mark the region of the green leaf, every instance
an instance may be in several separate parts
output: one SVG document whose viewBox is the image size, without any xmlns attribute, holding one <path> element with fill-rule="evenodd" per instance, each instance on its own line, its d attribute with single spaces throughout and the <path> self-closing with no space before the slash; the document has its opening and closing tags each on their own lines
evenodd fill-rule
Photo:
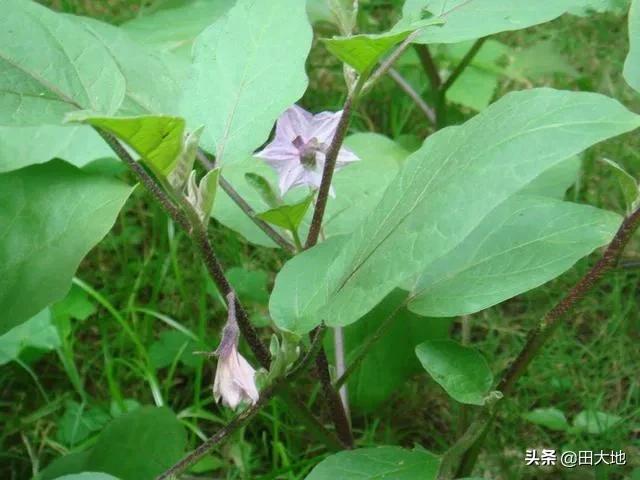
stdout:
<svg viewBox="0 0 640 480">
<path fill-rule="evenodd" d="M 626 81 L 635 91 L 640 92 L 640 0 L 633 0 L 629 12 L 628 23 L 630 48 L 624 64 L 624 69 L 623 74 Z"/>
<path fill-rule="evenodd" d="M 447 317 L 474 313 L 538 286 L 558 276 L 570 268 L 580 259 L 611 240 L 622 220 L 617 214 L 585 206 L 548 198 L 516 194 L 497 207 L 455 248 L 446 255 L 427 266 L 412 288 L 408 307 L 411 311 L 426 316 Z"/>
<path fill-rule="evenodd" d="M 89 407 L 85 404 L 80 404 L 73 401 L 67 401 L 65 404 L 65 412 L 58 422 L 58 430 L 55 438 L 65 446 L 72 447 L 86 440 L 92 433 L 100 431 L 110 420 L 110 416 L 106 412 L 99 408 L 95 407 Z"/>
<path fill-rule="evenodd" d="M 477 111 L 481 111 L 489 105 L 494 96 L 498 86 L 498 76 L 494 73 L 483 70 L 471 65 L 467 67 L 453 85 L 446 91 L 446 97 L 448 101 L 459 104 Z"/>
<path fill-rule="evenodd" d="M 573 156 L 549 169 L 543 172 L 519 192 L 521 194 L 542 196 L 560 199 L 564 199 L 568 189 L 576 183 L 579 177 L 582 161 L 580 156 Z"/>
<path fill-rule="evenodd" d="M 326 238 L 351 233 L 362 219 L 370 215 L 387 187 L 400 169 L 401 165 L 410 153 L 392 140 L 382 135 L 374 133 L 356 133 L 346 138 L 345 145 L 359 157 L 360 161 L 351 164 L 334 174 L 332 183 L 336 196 L 328 200 L 323 223 L 323 230 Z M 301 230 L 306 233 L 311 216 L 310 212 Z"/>
<path fill-rule="evenodd" d="M 398 29 L 393 29 L 388 32 L 380 34 L 363 34 L 340 37 L 334 37 L 330 39 L 322 39 L 329 51 L 342 61 L 355 69 L 358 73 L 368 75 L 376 64 L 398 44 L 403 41 L 416 30 L 429 26 L 442 24 L 442 21 L 437 19 L 418 22 L 406 28 Z"/>
<path fill-rule="evenodd" d="M 317 301 L 317 288 L 326 288 L 324 281 L 325 269 L 342 249 L 348 240 L 348 236 L 333 237 L 298 255 L 289 260 L 279 272 L 269 302 L 269 311 L 279 329 L 285 330 L 301 336 L 310 331 L 320 323 L 311 302 Z"/>
<path fill-rule="evenodd" d="M 266 178 L 256 173 L 248 172 L 244 174 L 246 180 L 260 195 L 265 203 L 273 208 L 277 207 L 281 202 L 280 196 Z"/>
<path fill-rule="evenodd" d="M 524 414 L 523 418 L 532 423 L 543 426 L 552 430 L 561 431 L 566 431 L 569 429 L 569 425 L 563 412 L 555 408 L 538 408 Z"/>
<path fill-rule="evenodd" d="M 200 181 L 198 188 L 200 193 L 201 203 L 200 209 L 203 219 L 209 219 L 215 201 L 218 185 L 218 181 L 220 173 L 220 169 L 214 169 L 206 173 Z"/>
<path fill-rule="evenodd" d="M 307 86 L 307 79 L 304 66 L 311 43 L 312 33 L 305 11 L 305 2 L 298 0 L 265 1 L 261 0 L 239 0 L 226 16 L 206 29 L 198 38 L 194 47 L 194 60 L 190 80 L 184 88 L 182 112 L 192 126 L 204 125 L 203 146 L 215 155 L 218 165 L 231 164 L 246 158 L 267 139 L 277 117 L 302 96 Z"/>
<path fill-rule="evenodd" d="M 439 458 L 427 451 L 418 449 L 408 450 L 393 446 L 380 446 L 382 447 L 363 448 L 341 452 L 331 455 L 318 464 L 305 479 L 308 480 L 335 480 L 339 479 L 362 480 L 391 479 L 396 480 L 436 480 L 439 463 Z"/>
<path fill-rule="evenodd" d="M 60 476 L 75 474 L 79 474 L 87 470 L 86 466 L 86 462 L 89 455 L 89 451 L 83 451 L 65 455 L 60 457 L 57 457 L 35 476 L 33 480 L 57 480 Z"/>
<path fill-rule="evenodd" d="M 179 155 L 175 167 L 168 176 L 169 183 L 177 190 L 182 190 L 186 184 L 193 170 L 196 157 L 203 128 L 201 127 L 192 132 L 188 133 L 185 138 Z M 217 179 L 217 174 L 215 174 Z"/>
<path fill-rule="evenodd" d="M 112 226 L 118 213 L 131 192 L 130 187 L 114 179 L 86 173 L 61 161 L 54 161 L 41 165 L 33 166 L 0 175 L 0 293 L 0 311 L 4 312 L 0 320 L 0 334 L 23 322 L 51 303 L 64 297 L 69 288 L 72 277 L 82 259 L 106 234 Z"/>
<path fill-rule="evenodd" d="M 623 194 L 627 208 L 627 211 L 631 211 L 637 203 L 640 195 L 639 187 L 636 179 L 617 163 L 612 160 L 603 157 L 602 161 L 610 168 L 617 180 Z"/>
<path fill-rule="evenodd" d="M 386 328 L 383 336 L 375 342 L 356 370 L 350 377 L 347 383 L 350 404 L 353 409 L 366 412 L 373 412 L 403 385 L 410 376 L 422 370 L 415 354 L 415 347 L 423 341 L 448 338 L 451 319 L 436 319 L 420 317 L 406 310 L 402 305 L 407 296 L 406 292 L 394 289 L 379 305 L 357 322 L 344 328 L 343 332 L 346 358 L 346 364 L 350 365 L 359 352 L 362 345 L 390 315 L 394 317 L 390 326 Z M 327 341 L 328 357 L 333 358 L 333 342 Z"/>
<path fill-rule="evenodd" d="M 123 116 L 132 116 L 148 114 L 176 114 L 178 110 L 178 101 L 181 94 L 181 87 L 188 67 L 171 55 L 140 44 L 132 40 L 125 31 L 120 28 L 86 17 L 68 16 L 70 18 L 80 22 L 86 30 L 99 40 L 114 58 L 125 79 L 125 97 L 122 105 L 117 114 Z"/>
<path fill-rule="evenodd" d="M 269 298 L 269 294 L 267 290 L 268 279 L 267 272 L 260 270 L 249 270 L 238 267 L 233 267 L 225 272 L 225 276 L 233 288 L 240 298 L 250 300 L 259 304 L 266 304 Z"/>
<path fill-rule="evenodd" d="M 115 418 L 101 433 L 88 458 L 86 470 L 101 471 L 113 475 L 122 480 L 152 480 L 183 457 L 187 444 L 186 431 L 173 412 L 165 407 L 143 407 Z"/>
<path fill-rule="evenodd" d="M 52 350 L 60 346 L 61 342 L 56 328 L 52 323 L 50 309 L 44 309 L 33 317 L 25 322 L 16 326 L 7 332 L 0 336 L 0 366 L 14 360 L 18 359 L 21 352 L 27 348 L 34 348 L 47 351 Z"/>
<path fill-rule="evenodd" d="M 164 3 L 163 7 L 147 12 L 143 10 L 133 19 L 123 24 L 122 28 L 136 41 L 142 44 L 146 44 L 160 50 L 173 52 L 185 57 L 190 55 L 194 39 L 208 26 L 212 24 L 226 13 L 235 2 L 232 0 L 174 0 Z"/>
<path fill-rule="evenodd" d="M 83 473 L 62 476 L 54 480 L 120 480 L 115 477 L 104 473 L 94 472 L 83 472 Z"/>
<path fill-rule="evenodd" d="M 422 365 L 432 378 L 455 400 L 462 403 L 483 406 L 493 382 L 493 375 L 484 357 L 475 349 L 463 346 L 451 340 L 437 340 L 425 342 L 416 347 L 416 354 Z"/>
<path fill-rule="evenodd" d="M 74 117 L 70 117 L 70 121 L 77 121 L 101 128 L 114 135 L 125 142 L 135 150 L 152 170 L 165 178 L 173 170 L 181 153 L 185 123 L 183 118 L 164 116 L 112 117 L 95 117 L 82 114 Z"/>
<path fill-rule="evenodd" d="M 274 225 L 281 227 L 293 232 L 296 232 L 301 222 L 308 210 L 314 197 L 313 195 L 309 195 L 307 198 L 300 202 L 289 205 L 283 205 L 256 215 L 259 218 Z"/>
<path fill-rule="evenodd" d="M 615 14 L 622 15 L 628 10 L 630 0 L 583 0 L 579 5 L 571 9 L 568 13 L 581 16 L 586 16 L 590 14 L 597 13 L 611 12 Z"/>
<path fill-rule="evenodd" d="M 403 18 L 398 25 L 406 25 L 422 17 L 425 10 L 437 18 L 445 21 L 441 28 L 427 29 L 418 37 L 416 43 L 451 43 L 478 38 L 501 32 L 521 29 L 553 20 L 564 13 L 573 6 L 582 4 L 583 0 L 538 0 L 534 2 L 530 0 L 514 0 L 510 1 L 500 0 L 406 0 L 403 9 Z"/>
<path fill-rule="evenodd" d="M 444 129 L 429 137 L 421 148 L 407 159 L 402 170 L 389 185 L 379 203 L 354 231 L 334 258 L 316 267 L 324 271 L 308 272 L 316 289 L 308 298 L 297 298 L 298 309 L 282 308 L 271 314 L 277 325 L 315 326 L 323 319 L 331 326 L 351 324 L 366 313 L 394 288 L 403 284 L 460 245 L 493 210 L 546 170 L 599 141 L 636 128 L 640 118 L 615 101 L 597 94 L 556 91 L 548 89 L 535 89 L 509 94 L 461 126 Z M 317 255 L 310 249 L 293 259 L 303 265 L 305 256 Z M 285 271 L 292 272 L 286 266 L 276 279 L 276 291 Z M 295 312 L 298 318 L 283 318 L 277 314 Z M 305 283 L 304 272 L 299 272 L 298 281 Z"/>
<path fill-rule="evenodd" d="M 87 109 L 106 115 L 115 114 L 124 99 L 125 81 L 117 65 L 103 45 L 82 28 L 67 18 L 33 2 L 21 0 L 0 0 L 0 9 L 3 13 L 0 19 L 0 89 L 3 93 L 0 99 L 0 125 L 11 126 L 61 123 L 65 114 L 75 110 Z"/>
<path fill-rule="evenodd" d="M 17 169 L 34 164 L 44 163 L 54 158 L 62 159 L 76 166 L 81 167 L 96 159 L 106 157 L 111 157 L 115 155 L 101 137 L 90 126 L 62 126 L 44 125 L 35 127 L 0 127 L 0 173 Z"/>
<path fill-rule="evenodd" d="M 571 65 L 568 58 L 561 53 L 557 44 L 551 40 L 547 40 L 534 44 L 516 52 L 513 54 L 514 58 L 512 63 L 505 70 L 505 74 L 509 77 L 522 82 L 529 82 L 555 74 L 563 74 L 571 77 L 575 77 L 579 76 L 579 72 Z"/>
<path fill-rule="evenodd" d="M 573 427 L 588 434 L 599 435 L 604 433 L 616 427 L 619 427 L 623 419 L 619 416 L 600 411 L 584 410 L 577 414 L 573 421 Z"/>
</svg>

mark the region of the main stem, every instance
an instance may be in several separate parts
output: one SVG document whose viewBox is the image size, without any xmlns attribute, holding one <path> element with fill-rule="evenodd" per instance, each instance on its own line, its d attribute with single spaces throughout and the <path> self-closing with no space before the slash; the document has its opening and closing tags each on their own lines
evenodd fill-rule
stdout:
<svg viewBox="0 0 640 480">
<path fill-rule="evenodd" d="M 638 208 L 626 217 L 600 259 L 543 318 L 539 324 L 529 333 L 526 343 L 516 358 L 510 365 L 499 382 L 497 388 L 505 396 L 511 394 L 517 381 L 523 374 L 529 365 L 545 344 L 566 315 L 602 278 L 609 271 L 614 268 L 633 234 L 640 225 L 640 208 Z M 477 435 L 471 447 L 465 450 L 457 467 L 457 475 L 468 475 L 472 470 L 480 448 L 480 441 L 485 437 L 495 418 L 495 411 L 491 416 L 482 415 L 471 424 L 467 432 L 474 431 Z M 453 479 L 456 465 L 446 465 L 443 459 L 443 463 L 447 471 L 442 471 L 439 480 Z"/>
</svg>

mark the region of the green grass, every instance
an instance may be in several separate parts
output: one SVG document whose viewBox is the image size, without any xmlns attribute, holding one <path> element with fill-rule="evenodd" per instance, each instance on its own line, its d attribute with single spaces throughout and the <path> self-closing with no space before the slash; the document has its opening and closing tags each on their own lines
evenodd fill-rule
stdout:
<svg viewBox="0 0 640 480">
<path fill-rule="evenodd" d="M 142 404 L 168 403 L 192 431 L 192 445 L 229 418 L 229 412 L 215 406 L 210 391 L 214 366 L 209 362 L 195 362 L 195 368 L 173 357 L 167 366 L 156 369 L 152 363 L 152 346 L 163 332 L 173 331 L 162 314 L 187 328 L 203 341 L 202 348 L 214 348 L 226 312 L 185 234 L 168 230 L 166 219 L 141 191 L 136 191 L 111 234 L 85 259 L 77 275 L 83 286 L 73 287 L 84 292 L 97 311 L 84 320 L 70 322 L 71 331 L 62 349 L 29 363 L 38 384 L 25 368 L 13 363 L 0 369 L 0 444 L 0 479 L 24 479 L 59 455 L 79 450 L 91 443 L 91 438 L 70 448 L 58 440 L 59 423 L 69 399 L 106 410 L 131 398 Z M 609 479 L 626 478 L 634 467 L 640 467 L 640 380 L 638 375 L 640 324 L 638 305 L 640 270 L 619 270 L 609 274 L 599 287 L 571 314 L 521 380 L 515 398 L 507 400 L 481 455 L 476 473 L 492 479 Z M 558 76 L 537 80 L 536 84 L 568 89 L 596 91 L 615 97 L 636 111 L 640 111 L 640 99 L 625 84 L 620 74 L 627 49 L 625 20 L 612 15 L 597 15 L 588 18 L 566 17 L 535 29 L 498 36 L 514 48 L 549 38 L 581 74 L 576 78 Z M 289 414 L 285 405 L 276 399 L 255 420 L 210 457 L 218 478 L 302 479 L 325 452 Z M 440 453 L 457 438 L 466 415 L 423 373 L 406 384 L 373 415 L 354 414 L 353 422 L 359 445 L 386 444 L 419 445 Z M 581 262 L 574 270 L 543 287 L 468 318 L 471 342 L 483 351 L 497 375 L 521 347 L 529 330 L 592 262 L 593 258 Z M 622 163 L 636 178 L 640 176 L 639 140 L 636 132 L 598 146 L 586 155 L 580 185 L 569 192 L 570 198 L 623 213 L 624 205 L 613 176 L 597 159 L 607 157 Z M 353 130 L 372 129 L 396 138 L 402 134 L 427 135 L 431 130 L 400 91 L 388 81 L 373 92 L 357 111 Z M 621 449 L 627 452 L 626 468 L 602 467 L 586 471 L 524 468 L 524 449 L 545 448 L 582 450 Z M 582 409 L 602 410 L 625 418 L 622 426 L 598 436 L 550 431 L 521 419 L 523 413 L 537 407 L 562 409 L 570 420 Z M 222 226 L 213 225 L 212 235 L 224 266 L 278 272 L 285 257 L 270 250 L 253 247 Z M 318 48 L 310 60 L 312 87 L 303 101 L 314 110 L 339 108 L 344 94 L 339 66 Z M 59 0 L 46 3 L 73 13 L 94 15 L 118 23 L 138 13 L 141 1 Z M 385 18 L 385 2 L 372 2 L 371 15 L 362 19 L 373 28 L 375 18 Z M 627 257 L 638 258 L 640 245 L 637 235 L 627 250 Z M 265 315 L 266 305 L 254 301 L 249 307 L 254 315 Z M 520 86 L 504 80 L 499 95 Z M 456 323 L 452 335 L 461 339 L 460 321 Z M 33 360 L 40 354 L 28 351 L 24 361 Z M 473 113 L 460 110 L 460 118 Z"/>
</svg>

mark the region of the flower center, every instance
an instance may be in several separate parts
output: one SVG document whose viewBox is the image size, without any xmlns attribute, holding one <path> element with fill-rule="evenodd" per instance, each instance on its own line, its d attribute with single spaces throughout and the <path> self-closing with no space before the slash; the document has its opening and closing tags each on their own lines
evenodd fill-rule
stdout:
<svg viewBox="0 0 640 480">
<path fill-rule="evenodd" d="M 300 162 L 306 169 L 314 169 L 317 164 L 317 153 L 324 153 L 323 145 L 314 137 L 305 143 L 301 136 L 297 136 L 292 143 L 298 150 L 300 157 Z"/>
</svg>

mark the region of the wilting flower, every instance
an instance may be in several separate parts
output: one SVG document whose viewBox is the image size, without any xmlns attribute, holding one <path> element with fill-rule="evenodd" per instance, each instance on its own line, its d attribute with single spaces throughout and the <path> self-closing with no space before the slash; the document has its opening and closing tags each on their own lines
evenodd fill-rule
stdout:
<svg viewBox="0 0 640 480">
<path fill-rule="evenodd" d="M 334 137 L 342 112 L 324 112 L 314 115 L 295 105 L 285 111 L 277 121 L 275 139 L 256 155 L 264 160 L 277 171 L 279 178 L 279 188 L 282 195 L 294 187 L 306 185 L 316 188 L 320 187 L 325 160 L 325 156 Z M 357 156 L 347 148 L 342 147 L 338 154 L 336 162 L 336 171 L 351 162 L 359 160 Z"/>
<path fill-rule="evenodd" d="M 258 401 L 259 395 L 255 381 L 255 370 L 237 350 L 239 334 L 235 313 L 235 295 L 231 293 L 227 296 L 229 314 L 227 322 L 223 329 L 221 342 L 214 354 L 218 355 L 218 360 L 213 389 L 214 398 L 218 403 L 222 397 L 223 404 L 235 409 L 243 402 L 254 404 Z"/>
</svg>

